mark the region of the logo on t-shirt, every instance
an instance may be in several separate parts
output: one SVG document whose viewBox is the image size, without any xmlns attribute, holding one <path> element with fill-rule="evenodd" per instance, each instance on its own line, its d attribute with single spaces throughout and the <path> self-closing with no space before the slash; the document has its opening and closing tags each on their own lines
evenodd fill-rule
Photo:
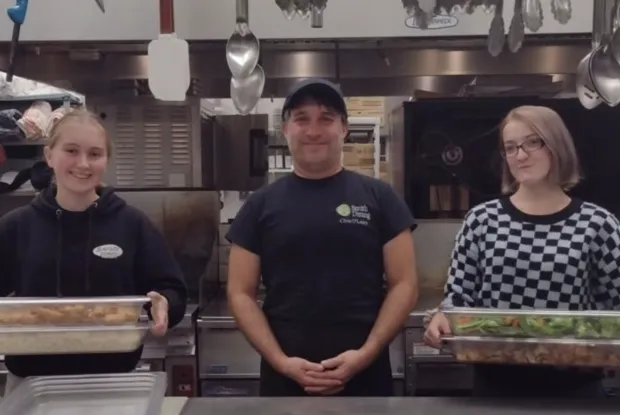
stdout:
<svg viewBox="0 0 620 415">
<path fill-rule="evenodd" d="M 106 259 L 115 259 L 119 257 L 123 254 L 122 248 L 116 245 L 112 244 L 108 244 L 104 245 L 98 246 L 93 249 L 93 254 L 101 258 Z"/>
<path fill-rule="evenodd" d="M 371 217 L 370 211 L 366 205 L 357 205 L 341 204 L 336 208 L 336 212 L 340 217 L 339 222 L 343 224 L 357 224 L 366 226 L 370 223 Z"/>
<path fill-rule="evenodd" d="M 347 217 L 351 215 L 351 209 L 349 205 L 345 204 L 341 204 L 336 208 L 336 212 L 341 216 L 343 217 Z"/>
</svg>

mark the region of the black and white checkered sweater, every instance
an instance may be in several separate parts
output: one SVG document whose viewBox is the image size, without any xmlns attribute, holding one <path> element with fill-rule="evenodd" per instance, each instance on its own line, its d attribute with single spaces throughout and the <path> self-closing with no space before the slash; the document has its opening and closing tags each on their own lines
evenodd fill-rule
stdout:
<svg viewBox="0 0 620 415">
<path fill-rule="evenodd" d="M 494 200 L 478 205 L 469 212 L 456 239 L 442 308 L 457 307 L 480 307 L 504 309 L 553 309 L 576 310 L 599 309 L 607 310 L 620 309 L 620 224 L 615 216 L 595 204 L 574 200 L 565 209 L 552 215 L 540 216 L 528 215 L 520 211 L 507 198 Z"/>
</svg>

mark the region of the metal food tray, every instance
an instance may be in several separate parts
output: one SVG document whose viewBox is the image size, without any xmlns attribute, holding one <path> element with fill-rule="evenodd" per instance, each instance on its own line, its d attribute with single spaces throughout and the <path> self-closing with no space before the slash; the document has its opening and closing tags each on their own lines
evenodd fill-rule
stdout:
<svg viewBox="0 0 620 415">
<path fill-rule="evenodd" d="M 159 415 L 161 410 L 167 384 L 166 374 L 162 372 L 138 373 L 99 375 L 42 377 L 28 378 L 0 402 L 0 414 L 6 415 Z"/>
<path fill-rule="evenodd" d="M 137 323 L 139 319 L 144 306 L 151 301 L 149 297 L 143 296 L 133 296 L 129 297 L 106 297 L 84 298 L 41 298 L 11 297 L 0 300 L 0 326 L 39 326 L 52 325 L 56 326 L 99 325 L 124 325 Z"/>
<path fill-rule="evenodd" d="M 501 338 L 477 337 L 444 337 L 457 361 L 467 363 L 542 365 L 565 366 L 610 367 L 620 367 L 620 341 L 608 340 L 549 339 Z"/>
<path fill-rule="evenodd" d="M 576 311 L 554 310 L 509 310 L 474 308 L 455 308 L 443 311 L 450 323 L 452 335 L 459 336 L 504 337 L 529 338 L 564 338 L 587 339 L 607 339 L 620 340 L 620 311 Z"/>
<path fill-rule="evenodd" d="M 142 344 L 143 340 L 149 329 L 148 324 L 130 326 L 60 327 L 0 328 L 0 355 L 26 355 L 96 353 L 105 353 L 128 352 L 136 350 Z"/>
</svg>

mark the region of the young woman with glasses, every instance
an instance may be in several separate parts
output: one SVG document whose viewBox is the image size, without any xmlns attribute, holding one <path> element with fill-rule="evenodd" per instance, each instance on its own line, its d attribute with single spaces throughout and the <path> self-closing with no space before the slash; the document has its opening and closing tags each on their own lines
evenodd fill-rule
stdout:
<svg viewBox="0 0 620 415">
<path fill-rule="evenodd" d="M 510 309 L 551 309 L 574 310 L 597 309 L 620 309 L 620 226 L 617 218 L 600 206 L 571 197 L 567 193 L 580 180 L 580 168 L 572 137 L 558 114 L 548 107 L 522 106 L 511 111 L 501 125 L 501 151 L 503 158 L 502 190 L 507 197 L 489 201 L 475 207 L 467 214 L 453 250 L 444 300 L 438 309 L 429 312 L 430 321 L 425 336 L 426 343 L 441 347 L 441 336 L 449 333 L 449 325 L 441 310 L 452 307 L 468 307 Z M 478 396 L 496 396 L 579 397 L 602 396 L 602 371 L 541 366 L 497 365 L 475 365 L 474 394 Z"/>
</svg>

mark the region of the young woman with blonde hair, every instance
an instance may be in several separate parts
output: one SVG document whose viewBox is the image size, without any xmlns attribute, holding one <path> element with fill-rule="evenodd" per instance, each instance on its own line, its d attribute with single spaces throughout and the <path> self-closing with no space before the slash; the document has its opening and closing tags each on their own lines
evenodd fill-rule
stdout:
<svg viewBox="0 0 620 415">
<path fill-rule="evenodd" d="M 12 211 L 0 218 L 0 297 L 13 293 L 17 297 L 82 297 L 147 295 L 152 299 L 150 311 L 153 320 L 152 333 L 159 336 L 182 320 L 186 306 L 186 288 L 182 273 L 162 236 L 146 216 L 139 210 L 129 206 L 109 188 L 101 185 L 112 150 L 112 142 L 96 116 L 83 110 L 76 110 L 64 116 L 51 130 L 48 144 L 45 148 L 45 160 L 54 173 L 54 183 L 37 195 L 31 203 Z M 6 364 L 11 374 L 7 388 L 11 389 L 19 379 L 27 376 L 98 373 L 127 372 L 134 370 L 141 355 L 142 347 L 132 353 L 79 355 L 6 356 Z"/>
<path fill-rule="evenodd" d="M 501 126 L 501 151 L 503 158 L 502 190 L 508 196 L 478 205 L 468 213 L 457 236 L 445 291 L 445 298 L 439 309 L 429 313 L 430 320 L 425 336 L 426 342 L 438 348 L 441 344 L 441 336 L 449 333 L 449 325 L 441 310 L 451 307 L 477 307 L 507 309 L 552 309 L 573 310 L 596 309 L 620 309 L 620 225 L 616 217 L 600 206 L 571 197 L 566 193 L 580 181 L 580 166 L 572 138 L 559 114 L 547 107 L 523 106 L 510 111 Z M 498 365 L 476 365 L 474 394 L 481 396 L 513 396 L 568 397 L 601 396 L 601 371 L 549 367 Z"/>
</svg>

